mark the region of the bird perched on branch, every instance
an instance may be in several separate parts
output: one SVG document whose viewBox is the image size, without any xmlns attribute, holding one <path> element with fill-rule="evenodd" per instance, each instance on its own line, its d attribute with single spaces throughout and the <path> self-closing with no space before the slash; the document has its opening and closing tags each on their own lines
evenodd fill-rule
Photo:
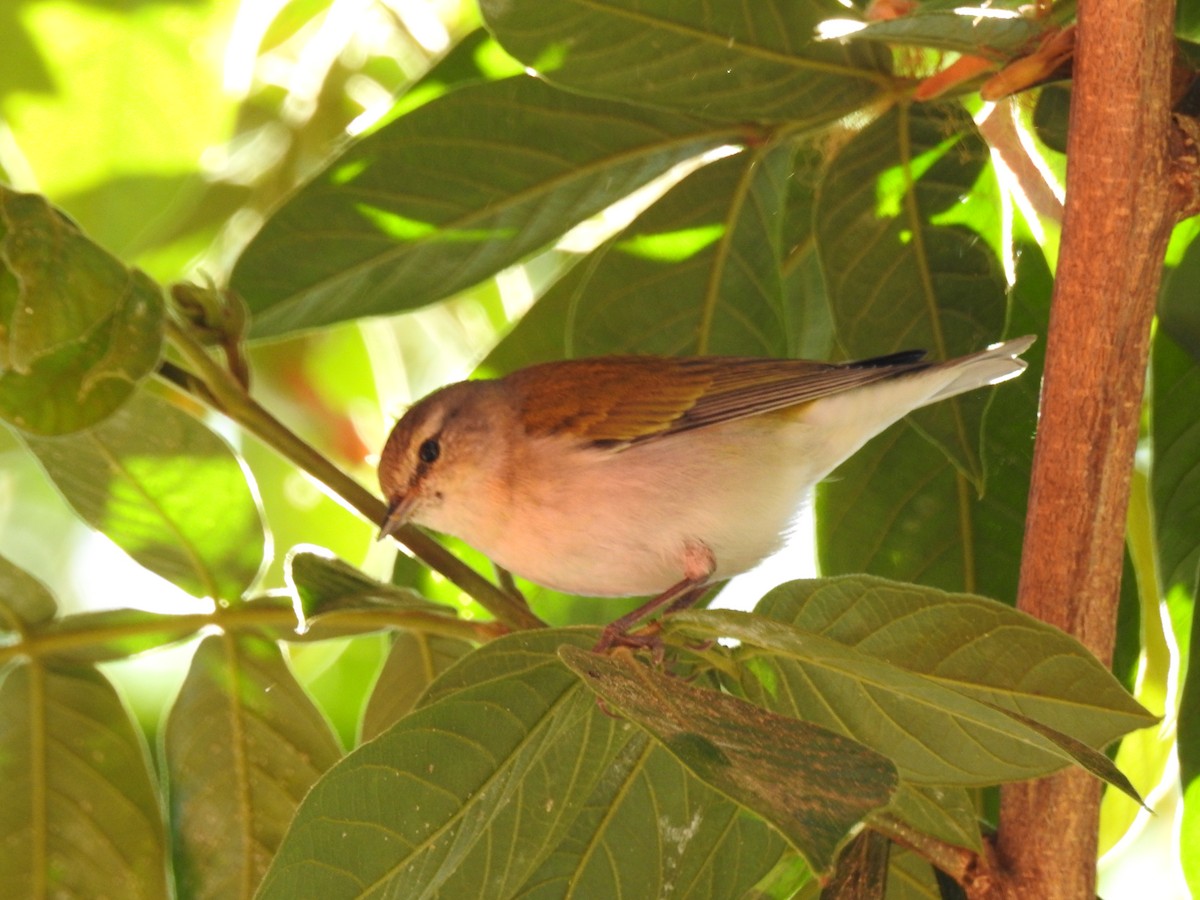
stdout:
<svg viewBox="0 0 1200 900">
<path fill-rule="evenodd" d="M 564 592 L 598 595 L 655 595 L 649 603 L 605 628 L 598 650 L 626 640 L 628 629 L 658 609 L 688 606 L 711 584 L 750 569 L 780 547 L 807 491 L 872 437 L 916 408 L 1018 375 L 1027 365 L 1019 357 L 1035 340 L 1027 335 L 951 361 L 929 362 L 919 350 L 835 365 L 795 359 L 608 357 L 538 364 L 496 380 L 465 381 L 439 389 L 410 408 L 392 430 L 380 458 L 379 479 L 389 508 L 381 538 L 411 522 L 459 537 L 515 574 Z"/>
</svg>

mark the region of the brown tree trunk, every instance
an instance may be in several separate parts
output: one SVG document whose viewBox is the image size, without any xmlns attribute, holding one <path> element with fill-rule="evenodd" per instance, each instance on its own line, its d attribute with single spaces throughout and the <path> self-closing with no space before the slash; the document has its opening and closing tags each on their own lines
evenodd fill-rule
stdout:
<svg viewBox="0 0 1200 900">
<path fill-rule="evenodd" d="M 1061 251 L 1053 302 L 1018 601 L 1018 607 L 1075 635 L 1103 661 L 1111 659 L 1122 564 L 1124 527 L 1152 320 L 1165 247 L 1174 221 L 1168 172 L 1169 101 L 1174 3 L 1161 0 L 1079 0 L 1077 42 L 1068 146 L 1067 197 Z M 1003 789 L 996 849 L 997 868 L 988 897 L 1093 898 L 1100 783 L 1079 770 Z"/>
</svg>

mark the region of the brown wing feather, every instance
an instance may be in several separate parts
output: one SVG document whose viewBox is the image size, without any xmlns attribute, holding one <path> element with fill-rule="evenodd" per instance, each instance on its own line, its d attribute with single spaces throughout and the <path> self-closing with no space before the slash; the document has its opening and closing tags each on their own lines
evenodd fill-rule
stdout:
<svg viewBox="0 0 1200 900">
<path fill-rule="evenodd" d="M 854 363 L 830 364 L 799 360 L 705 357 L 680 358 L 612 357 L 548 363 L 517 371 L 504 380 L 516 390 L 529 434 L 546 435 L 570 430 L 586 441 L 609 444 L 627 444 L 799 405 L 832 394 L 927 366 L 918 351 Z"/>
</svg>

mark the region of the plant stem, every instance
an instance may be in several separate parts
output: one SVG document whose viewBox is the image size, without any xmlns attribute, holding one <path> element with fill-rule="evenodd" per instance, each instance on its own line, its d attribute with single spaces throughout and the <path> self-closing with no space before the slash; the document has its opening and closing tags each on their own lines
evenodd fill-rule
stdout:
<svg viewBox="0 0 1200 900">
<path fill-rule="evenodd" d="M 203 392 L 192 392 L 256 436 L 342 498 L 348 505 L 370 521 L 382 527 L 386 514 L 386 505 L 288 428 L 248 395 L 230 373 L 222 367 L 178 324 L 167 317 L 166 335 L 171 344 L 188 362 L 203 387 Z M 517 629 L 544 627 L 543 623 L 523 604 L 484 578 L 427 535 L 409 525 L 396 533 L 396 539 L 427 565 L 441 574 L 476 600 L 502 623 Z M 165 377 L 176 388 L 186 388 L 177 378 Z"/>
<path fill-rule="evenodd" d="M 270 630 L 286 632 L 296 627 L 296 613 L 290 606 L 250 602 L 219 609 L 215 612 L 163 616 L 137 622 L 70 628 L 73 617 L 55 620 L 56 624 L 69 626 L 49 629 L 38 633 L 26 633 L 19 642 L 0 646 L 0 666 L 14 659 L 68 654 L 110 641 L 141 636 L 160 636 L 162 645 L 188 639 L 204 628 L 217 626 L 228 632 Z M 476 622 L 423 610 L 369 608 L 332 610 L 315 616 L 316 627 L 321 630 L 329 629 L 340 634 L 346 631 L 363 633 L 391 628 L 401 628 L 481 643 L 499 636 L 497 623 Z"/>
</svg>

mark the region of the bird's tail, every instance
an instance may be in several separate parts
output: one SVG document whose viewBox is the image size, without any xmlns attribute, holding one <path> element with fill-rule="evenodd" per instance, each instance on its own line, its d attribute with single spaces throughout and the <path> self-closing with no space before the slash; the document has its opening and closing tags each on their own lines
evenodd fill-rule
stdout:
<svg viewBox="0 0 1200 900">
<path fill-rule="evenodd" d="M 1028 349 L 1037 338 L 1033 335 L 1027 335 L 998 343 L 980 352 L 941 363 L 939 367 L 955 370 L 958 375 L 928 399 L 930 404 L 986 385 L 995 384 L 1012 378 L 1024 371 L 1028 364 L 1019 356 Z"/>
</svg>

